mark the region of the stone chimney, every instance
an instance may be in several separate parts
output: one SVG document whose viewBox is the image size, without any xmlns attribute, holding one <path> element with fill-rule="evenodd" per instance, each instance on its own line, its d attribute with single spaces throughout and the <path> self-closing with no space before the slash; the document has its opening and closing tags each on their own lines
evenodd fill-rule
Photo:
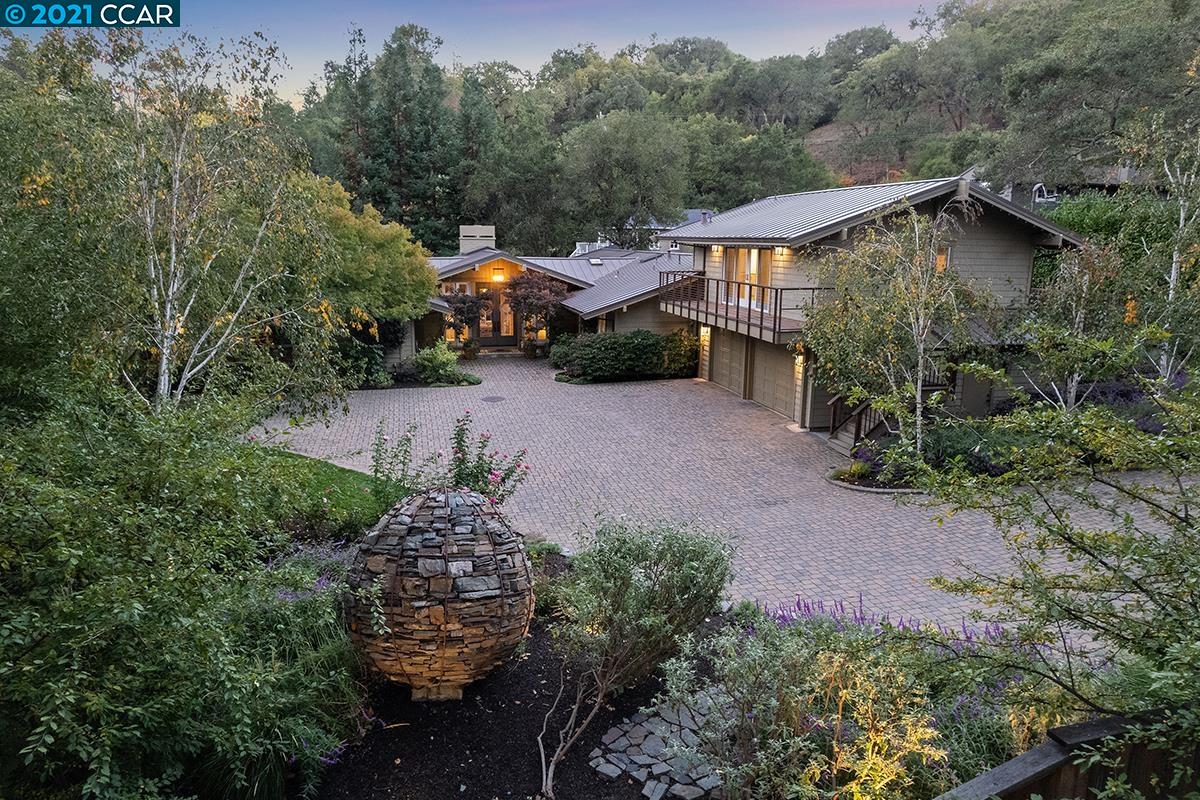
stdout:
<svg viewBox="0 0 1200 800">
<path fill-rule="evenodd" d="M 496 248 L 495 225 L 459 225 L 459 254 L 466 254 L 484 248 Z"/>
</svg>

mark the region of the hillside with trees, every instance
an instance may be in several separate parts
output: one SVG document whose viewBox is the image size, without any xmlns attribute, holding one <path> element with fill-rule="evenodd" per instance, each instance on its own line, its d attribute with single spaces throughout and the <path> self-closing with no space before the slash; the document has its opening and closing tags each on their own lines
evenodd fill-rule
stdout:
<svg viewBox="0 0 1200 800">
<path fill-rule="evenodd" d="M 954 174 L 974 165 L 987 180 L 1077 184 L 1113 169 L 1120 161 L 1120 141 L 1140 108 L 1152 107 L 1177 115 L 1196 102 L 1184 85 L 1185 68 L 1200 44 L 1200 7 L 1189 0 L 1074 2 L 1070 0 L 952 0 L 919 15 L 902 35 L 878 26 L 835 35 L 821 51 L 751 61 L 712 37 L 631 44 L 607 57 L 588 44 L 557 50 L 535 74 L 501 61 L 445 69 L 435 62 L 442 40 L 416 25 L 400 25 L 380 47 L 354 30 L 343 61 L 327 63 L 324 76 L 309 87 L 293 124 L 310 146 L 314 171 L 342 182 L 359 206 L 369 202 L 388 220 L 403 223 L 434 253 L 454 251 L 458 223 L 496 224 L 501 246 L 523 253 L 560 254 L 600 231 L 622 244 L 643 244 L 648 220 L 674 221 L 686 207 L 725 209 L 765 195 L 836 185 Z"/>
</svg>

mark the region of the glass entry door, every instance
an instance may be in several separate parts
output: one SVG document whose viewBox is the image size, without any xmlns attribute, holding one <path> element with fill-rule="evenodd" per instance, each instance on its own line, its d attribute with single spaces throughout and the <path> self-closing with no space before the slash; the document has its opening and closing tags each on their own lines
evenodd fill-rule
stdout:
<svg viewBox="0 0 1200 800">
<path fill-rule="evenodd" d="M 515 346 L 517 342 L 513 313 L 507 299 L 507 292 L 488 283 L 480 283 L 476 285 L 478 294 L 491 300 L 490 307 L 482 314 L 477 331 L 477 340 L 481 346 Z"/>
</svg>

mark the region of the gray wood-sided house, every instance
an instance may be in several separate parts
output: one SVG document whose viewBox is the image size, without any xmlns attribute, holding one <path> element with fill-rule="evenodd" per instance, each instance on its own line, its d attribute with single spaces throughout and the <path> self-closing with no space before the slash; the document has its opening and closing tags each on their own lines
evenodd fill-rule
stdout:
<svg viewBox="0 0 1200 800">
<path fill-rule="evenodd" d="M 659 309 L 698 324 L 701 341 L 700 376 L 795 421 L 803 429 L 829 432 L 832 444 L 844 452 L 879 427 L 883 421 L 861 405 L 852 409 L 815 381 L 804 353 L 794 354 L 786 345 L 795 338 L 806 315 L 827 289 L 819 285 L 815 261 L 822 245 L 853 246 L 854 230 L 902 201 L 930 214 L 954 199 L 969 199 L 979 212 L 963 226 L 946 257 L 964 279 L 1009 305 L 1028 301 L 1036 250 L 1081 245 L 1079 236 L 961 176 L 952 178 L 830 189 L 765 198 L 662 233 L 662 240 L 692 251 L 693 271 L 662 275 Z M 967 413 L 984 414 L 996 400 L 989 386 L 961 376 L 947 376 L 958 405 Z"/>
<path fill-rule="evenodd" d="M 491 312 L 469 335 L 485 347 L 516 346 L 522 326 L 504 301 L 505 284 L 521 271 L 535 269 L 564 282 L 572 290 L 559 329 L 609 331 L 644 329 L 661 332 L 685 328 L 700 334 L 701 350 L 698 376 L 790 419 L 800 428 L 828 433 L 830 444 L 845 452 L 880 428 L 883 421 L 864 406 L 851 407 L 816 382 L 805 356 L 789 349 L 811 307 L 830 289 L 819 285 L 815 261 L 823 245 L 853 246 L 855 230 L 903 201 L 919 211 L 934 213 L 951 201 L 968 199 L 978 212 L 966 221 L 946 257 L 961 276 L 1007 305 L 1025 303 L 1030 291 L 1036 250 L 1080 245 L 1080 237 L 962 176 L 948 178 L 830 189 L 768 197 L 664 231 L 657 237 L 660 250 L 637 251 L 608 247 L 571 257 L 516 256 L 496 248 L 492 226 L 462 226 L 459 255 L 431 259 L 439 277 L 439 294 L 455 291 L 494 296 Z M 967 413 L 984 414 L 999 399 L 989 386 L 960 375 L 945 378 L 958 406 Z M 430 302 L 430 313 L 416 324 L 414 343 L 424 347 L 437 338 L 455 338 L 445 319 L 446 304 L 435 296 Z"/>
</svg>

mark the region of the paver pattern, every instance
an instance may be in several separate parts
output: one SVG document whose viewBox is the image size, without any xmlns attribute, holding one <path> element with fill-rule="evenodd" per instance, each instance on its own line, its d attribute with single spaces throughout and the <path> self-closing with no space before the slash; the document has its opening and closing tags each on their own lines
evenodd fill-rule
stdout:
<svg viewBox="0 0 1200 800">
<path fill-rule="evenodd" d="M 574 547 L 593 528 L 596 515 L 691 521 L 730 539 L 736 548 L 733 597 L 778 604 L 801 598 L 856 601 L 860 593 L 868 610 L 956 623 L 968 607 L 967 601 L 931 589 L 927 582 L 932 575 L 957 573 L 959 563 L 998 568 L 1007 563 L 1001 540 L 991 523 L 977 514 L 959 514 L 939 525 L 932 521 L 935 510 L 917 505 L 898 505 L 891 496 L 857 493 L 828 484 L 823 476 L 842 460 L 811 434 L 789 430 L 787 419 L 699 379 L 577 386 L 555 382 L 547 362 L 512 358 L 485 358 L 465 366 L 484 379 L 477 387 L 361 391 L 351 394 L 348 415 L 282 434 L 296 451 L 369 472 L 371 443 L 381 418 L 393 435 L 416 422 L 418 456 L 446 447 L 454 418 L 470 408 L 478 431 L 490 431 L 501 450 L 527 448 L 533 475 L 503 507 L 519 530 Z"/>
</svg>

